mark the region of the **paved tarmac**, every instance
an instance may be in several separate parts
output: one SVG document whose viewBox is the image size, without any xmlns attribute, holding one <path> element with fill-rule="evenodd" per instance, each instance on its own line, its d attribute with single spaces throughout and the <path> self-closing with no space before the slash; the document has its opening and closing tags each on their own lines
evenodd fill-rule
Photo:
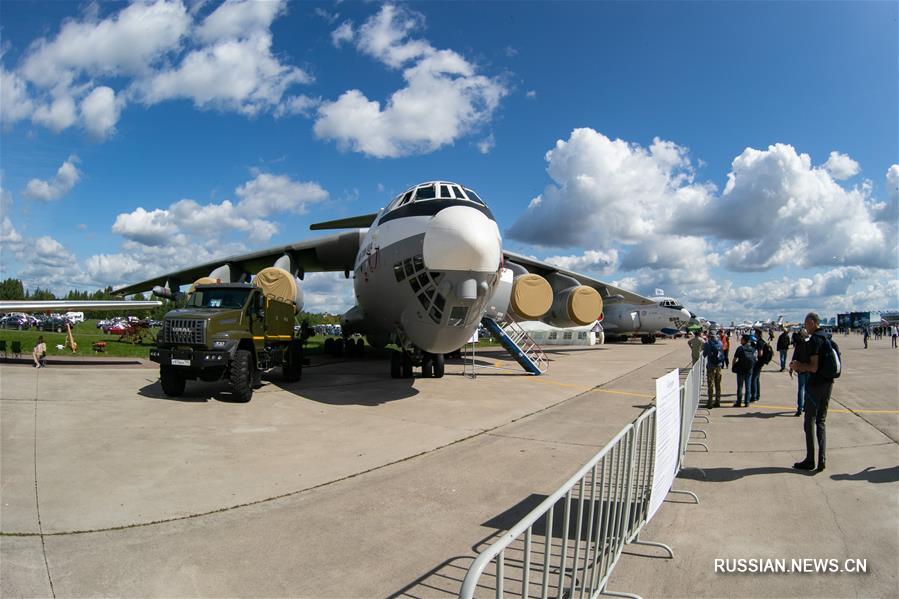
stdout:
<svg viewBox="0 0 899 599">
<path fill-rule="evenodd" d="M 669 341 L 650 346 L 635 344 L 553 349 L 549 375 L 526 377 L 498 351 L 481 353 L 482 362 L 510 370 L 481 369 L 475 381 L 461 376 L 461 366 L 449 366 L 446 379 L 391 380 L 384 361 L 342 361 L 306 369 L 303 381 L 286 386 L 272 377 L 248 405 L 231 403 L 222 384 L 192 384 L 179 402 L 163 398 L 153 369 L 129 366 L 32 369 L 26 366 L 0 366 L 0 508 L 0 596 L 307 596 L 311 597 L 452 596 L 477 552 L 520 517 L 529 498 L 551 492 L 650 402 L 655 378 L 689 360 L 683 341 Z M 788 469 L 801 451 L 800 419 L 778 415 L 791 387 L 785 374 L 765 371 L 761 406 L 716 410 L 709 426 L 712 454 L 690 453 L 687 463 L 705 467 L 708 481 L 686 479 L 677 483 L 700 493 L 701 506 L 666 504 L 645 532 L 675 545 L 676 560 L 627 557 L 619 563 L 609 586 L 652 596 L 884 596 L 895 594 L 897 562 L 897 355 L 885 349 L 865 356 L 845 350 L 847 374 L 839 381 L 834 403 L 854 406 L 856 413 L 833 411 L 828 422 L 832 448 L 828 471 L 811 478 Z M 710 557 L 796 556 L 805 557 L 869 557 L 869 575 L 715 575 Z M 826 522 L 802 527 L 810 510 Z"/>
</svg>

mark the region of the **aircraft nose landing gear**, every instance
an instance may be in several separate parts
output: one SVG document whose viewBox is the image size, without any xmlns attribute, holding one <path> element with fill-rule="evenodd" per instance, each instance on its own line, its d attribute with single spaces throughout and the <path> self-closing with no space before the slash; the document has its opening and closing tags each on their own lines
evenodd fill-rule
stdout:
<svg viewBox="0 0 899 599">
<path fill-rule="evenodd" d="M 416 354 L 406 351 L 395 351 L 391 352 L 390 374 L 392 378 L 413 378 L 413 366 L 420 366 L 422 371 L 422 378 L 443 378 L 445 370 L 445 359 L 444 354 L 433 354 L 426 352 L 416 352 Z"/>
</svg>

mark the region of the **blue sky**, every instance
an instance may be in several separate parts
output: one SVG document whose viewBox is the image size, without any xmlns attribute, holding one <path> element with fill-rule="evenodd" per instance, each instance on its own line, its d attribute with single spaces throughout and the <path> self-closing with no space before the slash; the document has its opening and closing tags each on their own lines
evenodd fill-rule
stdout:
<svg viewBox="0 0 899 599">
<path fill-rule="evenodd" d="M 376 210 L 412 183 L 438 178 L 462 181 L 484 196 L 499 220 L 506 246 L 648 294 L 660 287 L 700 314 L 723 320 L 823 311 L 899 308 L 896 223 L 899 179 L 896 3 L 579 2 L 403 3 L 157 2 L 148 3 L 2 2 L 1 164 L 3 193 L 0 274 L 58 290 L 122 284 L 202 260 L 307 238 L 309 223 Z M 348 283 L 322 275 L 307 280 L 310 308 L 339 311 L 352 301 Z"/>
</svg>

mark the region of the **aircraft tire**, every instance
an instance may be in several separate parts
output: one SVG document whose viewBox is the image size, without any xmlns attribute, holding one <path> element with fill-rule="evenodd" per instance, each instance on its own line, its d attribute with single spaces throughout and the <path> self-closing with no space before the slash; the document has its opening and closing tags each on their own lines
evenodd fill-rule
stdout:
<svg viewBox="0 0 899 599">
<path fill-rule="evenodd" d="M 249 351 L 238 349 L 233 357 L 230 368 L 229 381 L 232 392 L 236 401 L 242 403 L 249 402 L 252 396 L 253 390 L 252 385 L 253 379 L 251 371 L 252 365 L 252 357 Z"/>
<path fill-rule="evenodd" d="M 343 338 L 339 338 L 334 341 L 334 352 L 337 357 L 343 357 L 345 354 L 350 352 L 345 352 L 346 348 L 345 343 Z"/>
<path fill-rule="evenodd" d="M 434 356 L 426 353 L 422 358 L 422 376 L 425 378 L 430 378 L 434 376 Z"/>
<path fill-rule="evenodd" d="M 356 339 L 356 356 L 360 359 L 364 357 L 365 351 L 365 344 L 363 338 Z"/>
<path fill-rule="evenodd" d="M 405 352 L 402 355 L 402 378 L 407 378 L 405 379 L 413 378 L 413 366 L 411 357 Z"/>
<path fill-rule="evenodd" d="M 171 397 L 178 397 L 182 395 L 185 389 L 185 379 L 174 367 L 167 365 L 161 365 L 160 370 L 160 380 L 162 389 L 165 395 Z"/>
<path fill-rule="evenodd" d="M 296 382 L 300 380 L 302 375 L 302 346 L 298 340 L 292 340 L 285 351 L 285 356 L 286 360 L 282 368 L 284 379 L 288 382 Z"/>
<path fill-rule="evenodd" d="M 396 351 L 391 351 L 391 360 L 390 369 L 391 377 L 396 379 L 401 378 L 402 374 L 402 357 L 400 353 Z"/>
<path fill-rule="evenodd" d="M 441 378 L 444 376 L 445 368 L 445 358 L 444 354 L 436 354 L 433 356 L 434 360 L 434 367 L 433 374 L 434 378 Z"/>
</svg>

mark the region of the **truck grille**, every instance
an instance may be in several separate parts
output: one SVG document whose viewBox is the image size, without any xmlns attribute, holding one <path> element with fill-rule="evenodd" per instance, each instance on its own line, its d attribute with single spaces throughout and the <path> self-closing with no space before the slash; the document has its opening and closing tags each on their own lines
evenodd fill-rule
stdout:
<svg viewBox="0 0 899 599">
<path fill-rule="evenodd" d="M 163 341 L 167 344 L 179 344 L 200 345 L 204 345 L 205 320 L 197 319 L 165 319 L 163 329 Z"/>
</svg>

